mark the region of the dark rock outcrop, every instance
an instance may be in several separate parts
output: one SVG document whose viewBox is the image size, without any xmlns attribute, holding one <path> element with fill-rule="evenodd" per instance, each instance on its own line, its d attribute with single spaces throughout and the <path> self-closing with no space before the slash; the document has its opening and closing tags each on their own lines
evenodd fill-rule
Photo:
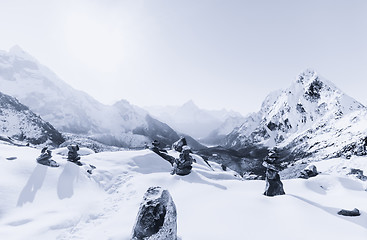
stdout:
<svg viewBox="0 0 367 240">
<path fill-rule="evenodd" d="M 15 98 L 0 92 L 0 133 L 5 135 L 13 139 L 24 142 L 37 145 L 41 144 L 45 144 L 57 146 L 64 142 L 64 139 L 60 132 L 57 131 L 50 123 L 46 122 L 33 112 L 26 106 L 21 103 Z"/>
<path fill-rule="evenodd" d="M 360 213 L 358 209 L 356 208 L 352 209 L 354 210 L 347 210 L 343 209 L 338 212 L 338 215 L 349 216 L 360 216 Z"/>
<path fill-rule="evenodd" d="M 367 181 L 367 175 L 366 177 L 363 173 L 363 170 L 357 169 L 352 168 L 349 174 L 350 175 L 354 175 L 359 179 L 363 181 Z"/>
<path fill-rule="evenodd" d="M 173 201 L 171 196 L 167 190 L 164 190 L 160 187 L 150 187 L 145 194 L 139 210 L 136 222 L 133 231 L 132 240 L 177 240 L 177 218 L 176 207 Z"/>
<path fill-rule="evenodd" d="M 280 181 L 280 177 L 277 171 L 275 171 L 271 169 L 267 169 L 265 182 L 266 180 L 266 185 L 264 195 L 269 196 L 271 196 L 284 195 L 285 193 L 282 182 Z"/>
<path fill-rule="evenodd" d="M 305 168 L 305 169 L 301 171 L 299 178 L 307 179 L 311 177 L 314 177 L 318 175 L 318 173 L 317 169 L 315 165 L 310 165 Z"/>
</svg>

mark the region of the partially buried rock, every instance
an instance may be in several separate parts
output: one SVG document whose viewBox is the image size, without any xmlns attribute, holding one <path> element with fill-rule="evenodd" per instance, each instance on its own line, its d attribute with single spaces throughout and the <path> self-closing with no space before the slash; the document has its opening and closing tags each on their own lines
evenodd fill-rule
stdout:
<svg viewBox="0 0 367 240">
<path fill-rule="evenodd" d="M 338 212 L 339 215 L 348 216 L 360 216 L 360 213 L 358 209 L 356 208 L 352 209 L 354 210 L 347 210 L 343 209 Z"/>
<path fill-rule="evenodd" d="M 176 207 L 173 201 L 171 196 L 167 190 L 164 190 L 160 187 L 150 187 L 145 194 L 139 210 L 136 222 L 133 231 L 132 240 L 177 240 L 177 218 Z"/>
<path fill-rule="evenodd" d="M 318 173 L 317 169 L 315 165 L 310 165 L 305 168 L 305 169 L 301 171 L 299 178 L 307 179 L 311 177 L 314 177 L 318 175 Z"/>
<path fill-rule="evenodd" d="M 267 169 L 266 174 L 266 185 L 264 195 L 269 196 L 285 195 L 285 192 L 283 188 L 283 185 L 280 179 L 278 172 L 271 169 Z"/>
</svg>

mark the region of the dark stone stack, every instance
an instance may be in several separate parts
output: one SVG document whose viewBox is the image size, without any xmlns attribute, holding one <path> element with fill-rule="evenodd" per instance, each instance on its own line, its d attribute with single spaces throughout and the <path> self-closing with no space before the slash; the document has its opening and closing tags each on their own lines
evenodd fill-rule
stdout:
<svg viewBox="0 0 367 240">
<path fill-rule="evenodd" d="M 278 173 L 281 169 L 279 161 L 278 163 L 279 156 L 276 148 L 272 148 L 274 149 L 270 150 L 268 156 L 264 159 L 263 166 L 267 168 L 266 173 L 266 186 L 265 190 L 264 195 L 269 196 L 284 195 L 285 193 L 284 191 L 282 182 L 280 181 L 280 177 Z"/>
<path fill-rule="evenodd" d="M 58 167 L 59 165 L 58 163 L 51 159 L 52 157 L 51 150 L 48 150 L 48 147 L 44 147 L 41 151 L 41 155 L 36 159 L 38 163 L 42 164 L 43 165 L 54 167 Z"/>
<path fill-rule="evenodd" d="M 68 151 L 68 155 L 67 160 L 71 162 L 73 162 L 79 165 L 81 165 L 80 160 L 79 162 L 80 158 L 80 157 L 78 153 L 77 153 L 79 150 L 79 146 L 77 145 L 70 145 L 66 148 L 70 151 Z"/>
<path fill-rule="evenodd" d="M 179 140 L 173 143 L 172 147 L 175 151 L 182 152 L 182 147 L 187 145 L 187 141 L 186 141 L 185 137 L 181 137 Z"/>
<path fill-rule="evenodd" d="M 178 159 L 175 159 L 174 168 L 172 172 L 172 174 L 175 174 L 183 176 L 187 175 L 191 173 L 192 165 L 193 162 L 196 162 L 196 160 L 190 156 L 191 150 L 192 149 L 188 146 L 184 146 L 182 147 L 182 151 L 180 154 Z"/>
<path fill-rule="evenodd" d="M 318 175 L 318 173 L 317 169 L 315 165 L 310 165 L 305 168 L 305 169 L 301 171 L 299 178 L 307 179 L 311 177 L 314 177 Z"/>
<path fill-rule="evenodd" d="M 139 210 L 136 222 L 133 229 L 132 240 L 177 240 L 177 218 L 176 207 L 173 201 L 171 196 L 167 190 L 164 190 L 160 187 L 150 187 L 145 194 Z"/>
</svg>

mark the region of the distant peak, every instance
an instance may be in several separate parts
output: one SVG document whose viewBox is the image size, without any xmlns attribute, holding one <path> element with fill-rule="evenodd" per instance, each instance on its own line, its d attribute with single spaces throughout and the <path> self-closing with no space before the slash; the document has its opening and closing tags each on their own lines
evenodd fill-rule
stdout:
<svg viewBox="0 0 367 240">
<path fill-rule="evenodd" d="M 115 106 L 122 106 L 131 105 L 130 102 L 124 99 L 122 99 L 118 101 L 113 104 Z"/>
<path fill-rule="evenodd" d="M 26 52 L 18 45 L 14 45 L 14 46 L 10 48 L 9 53 L 11 55 L 21 58 L 25 60 L 34 61 L 36 61 L 31 55 Z"/>
<path fill-rule="evenodd" d="M 308 68 L 299 74 L 297 78 L 297 83 L 306 84 L 307 84 L 313 81 L 318 78 L 318 74 L 317 73 L 314 69 L 310 68 Z"/>
<path fill-rule="evenodd" d="M 188 101 L 181 106 L 184 107 L 193 107 L 198 108 L 197 105 L 192 101 L 194 100 L 190 100 Z"/>
</svg>

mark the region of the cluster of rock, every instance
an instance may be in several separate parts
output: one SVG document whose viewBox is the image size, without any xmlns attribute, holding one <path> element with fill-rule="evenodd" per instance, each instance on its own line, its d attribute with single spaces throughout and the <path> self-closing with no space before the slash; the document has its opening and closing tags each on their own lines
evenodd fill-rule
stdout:
<svg viewBox="0 0 367 240">
<path fill-rule="evenodd" d="M 366 177 L 363 173 L 363 170 L 359 169 L 355 169 L 353 167 L 350 171 L 349 175 L 354 175 L 359 179 L 363 181 L 367 181 L 367 175 Z"/>
<path fill-rule="evenodd" d="M 177 240 L 177 213 L 175 204 L 170 194 L 167 190 L 164 190 L 160 187 L 150 187 L 145 194 L 142 201 L 133 230 L 132 236 L 132 240 Z"/>
<path fill-rule="evenodd" d="M 264 159 L 263 166 L 266 167 L 266 179 L 265 177 L 266 185 L 264 195 L 269 196 L 284 195 L 285 193 L 282 182 L 280 180 L 279 172 L 281 169 L 279 161 L 278 163 L 279 156 L 276 148 L 272 148 L 274 149 L 270 150 L 268 156 Z"/>
<path fill-rule="evenodd" d="M 367 137 L 365 137 L 356 142 L 349 144 L 344 147 L 338 152 L 335 155 L 335 157 L 346 157 L 344 158 L 349 159 L 354 155 L 359 156 L 363 156 L 367 155 Z"/>
</svg>

